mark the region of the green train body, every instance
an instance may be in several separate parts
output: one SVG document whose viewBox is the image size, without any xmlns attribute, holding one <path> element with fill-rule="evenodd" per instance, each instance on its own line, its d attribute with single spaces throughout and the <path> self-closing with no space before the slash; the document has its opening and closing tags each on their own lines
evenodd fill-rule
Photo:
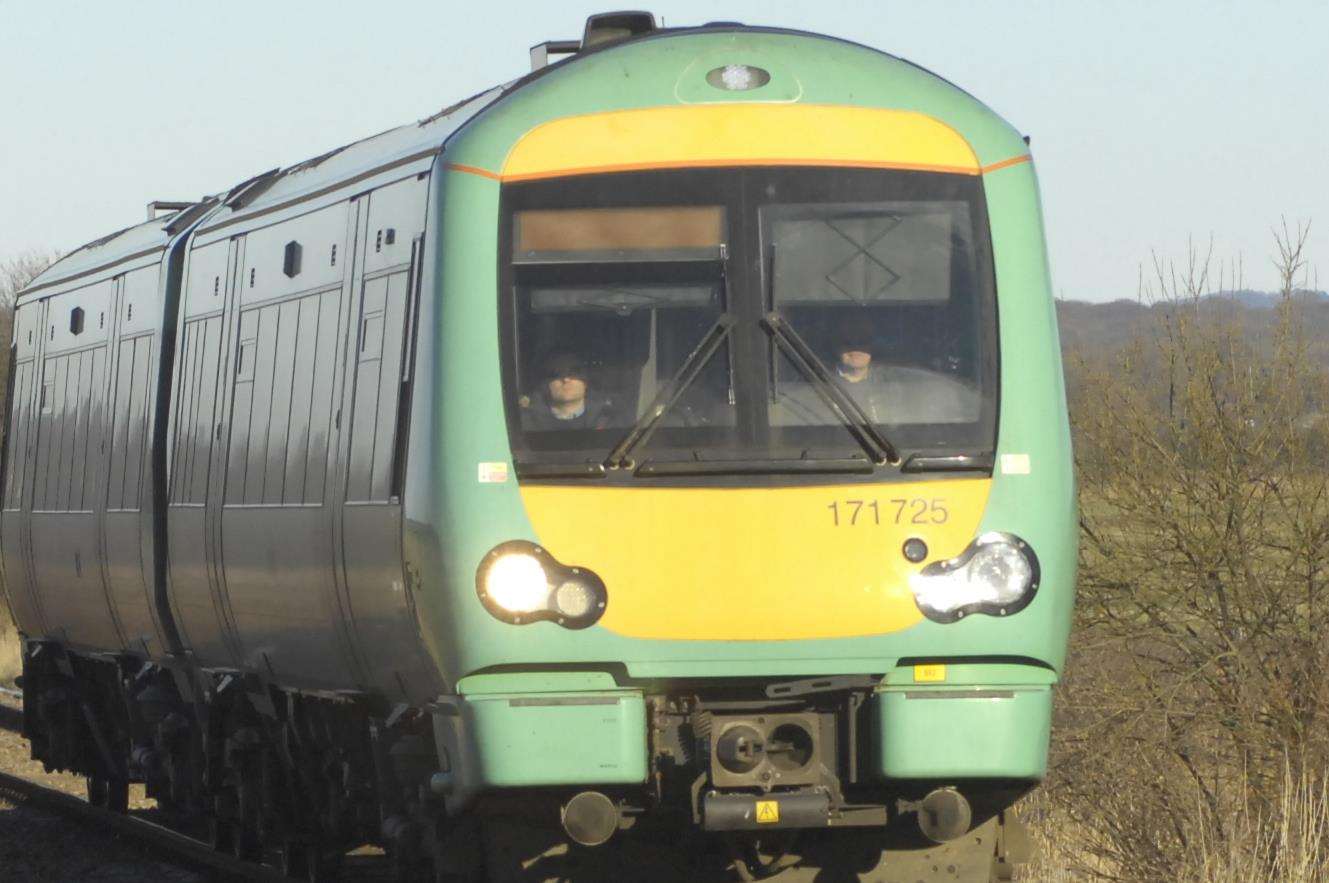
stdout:
<svg viewBox="0 0 1329 883">
<path fill-rule="evenodd" d="M 520 478 L 498 485 L 476 482 L 476 463 L 511 460 L 503 403 L 498 396 L 502 362 L 492 292 L 499 290 L 501 168 L 521 136 L 548 120 L 617 110 L 677 105 L 685 88 L 707 101 L 743 101 L 745 93 L 709 95 L 704 73 L 722 63 L 749 63 L 772 72 L 770 88 L 785 87 L 784 94 L 749 93 L 752 102 L 784 101 L 913 111 L 937 119 L 962 135 L 984 166 L 1027 155 L 1025 144 L 1014 129 L 970 96 L 912 65 L 861 47 L 805 35 L 743 30 L 641 40 L 566 64 L 497 103 L 453 137 L 444 163 L 494 171 L 494 178 L 456 170 L 441 177 L 437 313 L 432 317 L 441 346 L 432 359 L 438 393 L 431 449 L 438 452 L 430 487 L 430 520 L 412 524 L 408 535 L 426 573 L 438 573 L 452 590 L 425 597 L 424 616 L 438 626 L 428 631 L 463 704 L 488 703 L 490 694 L 557 693 L 562 682 L 581 690 L 614 691 L 630 702 L 677 679 L 791 678 L 872 673 L 885 676 L 873 699 L 889 750 L 868 762 L 884 774 L 905 777 L 1041 778 L 1045 767 L 1051 686 L 1064 661 L 1076 566 L 1074 490 L 1062 375 L 1035 174 L 1027 161 L 981 175 L 989 218 L 1000 320 L 1001 384 L 996 460 L 1016 467 L 995 469 L 978 530 L 1014 532 L 1037 549 L 1043 584 L 1031 605 L 1012 618 L 977 616 L 947 625 L 926 621 L 890 634 L 807 640 L 747 641 L 742 620 L 725 640 L 633 640 L 601 628 L 572 632 L 547 623 L 516 627 L 500 623 L 472 602 L 475 563 L 500 542 L 516 539 L 544 542 L 523 505 Z M 480 762 L 476 785 L 594 781 L 595 772 L 567 769 L 568 748 L 586 739 L 621 753 L 627 782 L 646 771 L 641 744 L 623 742 L 624 721 L 609 723 L 599 710 L 587 710 L 579 726 L 569 714 L 566 745 L 544 732 L 545 755 L 537 761 L 521 752 Z M 1008 700 L 902 702 L 913 691 L 975 687 L 1018 688 Z M 523 713 L 476 714 L 478 744 L 504 743 L 501 727 L 524 729 Z M 911 673 L 913 662 L 949 662 L 944 683 L 919 686 Z M 835 579 L 836 561 L 826 560 L 824 583 L 787 598 L 791 606 L 814 605 Z M 870 489 L 883 497 L 896 497 L 901 475 L 886 474 Z M 811 505 L 789 517 L 810 520 L 825 516 L 825 506 Z M 685 578 L 704 581 L 708 562 L 689 562 Z M 553 676 L 540 670 L 553 665 L 585 667 Z M 678 524 L 677 530 L 715 530 L 719 525 Z M 609 585 L 610 602 L 633 587 Z M 527 773 L 509 773 L 505 762 L 530 767 Z M 825 501 L 844 493 L 827 483 Z M 631 493 L 650 496 L 650 484 Z"/>
<path fill-rule="evenodd" d="M 811 829 L 893 845 L 877 872 L 923 878 L 939 856 L 963 857 L 957 878 L 987 879 L 1016 858 L 1008 807 L 1046 774 L 1053 689 L 1064 663 L 1075 583 L 1077 529 L 1070 439 L 1037 180 L 1025 139 L 977 99 L 925 70 L 869 48 L 817 35 L 737 26 L 654 31 L 627 15 L 628 31 L 470 104 L 429 162 L 418 259 L 409 419 L 401 419 L 400 562 L 414 633 L 384 631 L 388 644 L 419 642 L 422 671 L 351 684 L 367 710 L 347 714 L 348 734 L 413 722 L 404 801 L 380 799 L 382 815 L 405 820 L 382 837 L 429 843 L 439 869 L 464 867 L 468 819 L 512 819 L 510 796 L 581 843 L 599 843 L 638 816 L 666 826 L 727 832 L 750 846 L 774 830 Z M 828 373 L 827 341 L 865 332 L 873 347 L 913 346 L 932 361 L 870 369 L 918 383 L 923 412 L 944 399 L 968 417 L 929 417 L 899 426 Z M 616 399 L 582 399 L 582 410 L 638 399 L 624 414 L 576 429 L 534 428 L 543 383 L 592 377 L 617 376 Z M 331 698 L 339 686 L 242 670 L 250 691 Z M 228 666 L 171 664 L 170 639 L 147 655 L 179 682 L 222 675 Z M 1025 580 L 1012 596 L 984 595 L 976 560 L 992 580 Z M 551 356 L 580 359 L 564 378 Z M 31 647 L 53 640 L 26 626 Z"/>
</svg>

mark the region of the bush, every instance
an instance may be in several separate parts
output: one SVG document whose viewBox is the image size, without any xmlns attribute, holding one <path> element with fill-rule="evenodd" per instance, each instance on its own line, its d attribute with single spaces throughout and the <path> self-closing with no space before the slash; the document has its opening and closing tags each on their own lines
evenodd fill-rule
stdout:
<svg viewBox="0 0 1329 883">
<path fill-rule="evenodd" d="M 1271 324 L 1253 329 L 1203 295 L 1224 281 L 1194 250 L 1183 268 L 1158 263 L 1144 297 L 1155 302 L 1154 323 L 1109 357 L 1070 359 L 1071 408 L 1081 486 L 1082 544 L 1077 625 L 1054 733 L 1053 778 L 1045 797 L 1045 814 L 1078 832 L 1078 870 L 1096 878 L 1128 880 L 1227 880 L 1258 867 L 1247 879 L 1313 880 L 1329 872 L 1323 852 L 1302 848 L 1305 824 L 1325 834 L 1323 769 L 1329 757 L 1329 688 L 1322 626 L 1329 617 L 1329 468 L 1323 415 L 1329 413 L 1329 371 L 1301 332 L 1299 288 L 1307 230 L 1282 229 L 1277 238 L 1284 295 Z"/>
</svg>

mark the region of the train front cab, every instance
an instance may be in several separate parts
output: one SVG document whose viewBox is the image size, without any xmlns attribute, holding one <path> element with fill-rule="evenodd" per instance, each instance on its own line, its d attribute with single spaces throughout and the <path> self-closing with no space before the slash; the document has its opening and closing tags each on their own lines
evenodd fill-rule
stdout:
<svg viewBox="0 0 1329 883">
<path fill-rule="evenodd" d="M 1053 686 L 1063 660 L 1074 577 L 1074 495 L 1061 373 L 1035 177 L 1025 144 L 1011 128 L 959 90 L 892 58 L 817 37 L 747 31 L 645 39 L 583 57 L 513 92 L 450 141 L 442 161 L 439 312 L 422 320 L 438 329 L 435 512 L 439 561 L 455 588 L 424 609 L 454 638 L 433 647 L 457 685 L 440 703 L 434 723 L 444 770 L 433 782 L 455 813 L 510 793 L 553 795 L 574 838 L 597 842 L 640 812 L 722 832 L 855 828 L 880 840 L 883 824 L 921 850 L 919 868 L 951 855 L 986 865 L 1007 856 L 1002 811 L 1045 775 Z M 739 65 L 757 72 L 771 92 L 715 94 L 714 74 Z M 571 380 L 583 383 L 583 399 L 559 400 Z"/>
</svg>

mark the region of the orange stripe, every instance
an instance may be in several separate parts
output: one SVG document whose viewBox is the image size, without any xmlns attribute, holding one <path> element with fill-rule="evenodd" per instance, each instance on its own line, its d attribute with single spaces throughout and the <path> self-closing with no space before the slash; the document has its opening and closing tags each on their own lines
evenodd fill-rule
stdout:
<svg viewBox="0 0 1329 883">
<path fill-rule="evenodd" d="M 473 166 L 451 163 L 446 163 L 445 168 L 449 170 L 472 174 L 495 180 L 501 180 L 501 175 L 483 168 Z"/>
<path fill-rule="evenodd" d="M 1028 154 L 1018 156 L 1009 158 L 1005 160 L 986 166 L 981 169 L 981 174 L 986 174 L 1019 164 L 1032 161 L 1032 157 Z"/>
<path fill-rule="evenodd" d="M 989 173 L 1030 161 L 1032 156 L 1025 154 L 984 166 L 979 171 L 958 167 L 936 165 L 792 158 L 768 159 L 756 159 L 738 164 L 728 161 L 676 161 L 670 162 L 608 165 L 563 169 L 548 172 L 503 176 L 484 168 L 454 163 L 445 164 L 447 169 L 511 183 L 560 177 L 675 168 L 711 168 L 741 166 L 796 166 L 866 168 L 972 175 Z"/>
</svg>

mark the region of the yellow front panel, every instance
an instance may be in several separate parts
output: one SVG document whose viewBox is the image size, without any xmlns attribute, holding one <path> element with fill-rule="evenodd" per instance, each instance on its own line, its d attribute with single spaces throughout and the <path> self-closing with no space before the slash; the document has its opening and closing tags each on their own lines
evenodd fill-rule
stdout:
<svg viewBox="0 0 1329 883">
<path fill-rule="evenodd" d="M 600 626 L 634 638 L 718 640 L 792 640 L 883 634 L 907 628 L 922 620 L 908 588 L 908 577 L 929 562 L 958 555 L 976 534 L 990 488 L 990 479 L 817 487 L 719 489 L 522 486 L 521 494 L 539 542 L 564 565 L 589 567 L 605 580 L 610 600 Z M 902 555 L 902 543 L 914 535 L 926 541 L 930 552 L 925 562 L 911 565 Z"/>
<path fill-rule="evenodd" d="M 978 175 L 982 169 L 971 147 L 956 131 L 930 116 L 907 111 L 835 106 L 737 103 L 699 106 L 674 106 L 618 111 L 553 120 L 533 128 L 514 145 L 501 170 L 502 180 L 515 181 L 560 175 L 671 167 L 749 165 L 820 165 L 914 169 Z"/>
</svg>

